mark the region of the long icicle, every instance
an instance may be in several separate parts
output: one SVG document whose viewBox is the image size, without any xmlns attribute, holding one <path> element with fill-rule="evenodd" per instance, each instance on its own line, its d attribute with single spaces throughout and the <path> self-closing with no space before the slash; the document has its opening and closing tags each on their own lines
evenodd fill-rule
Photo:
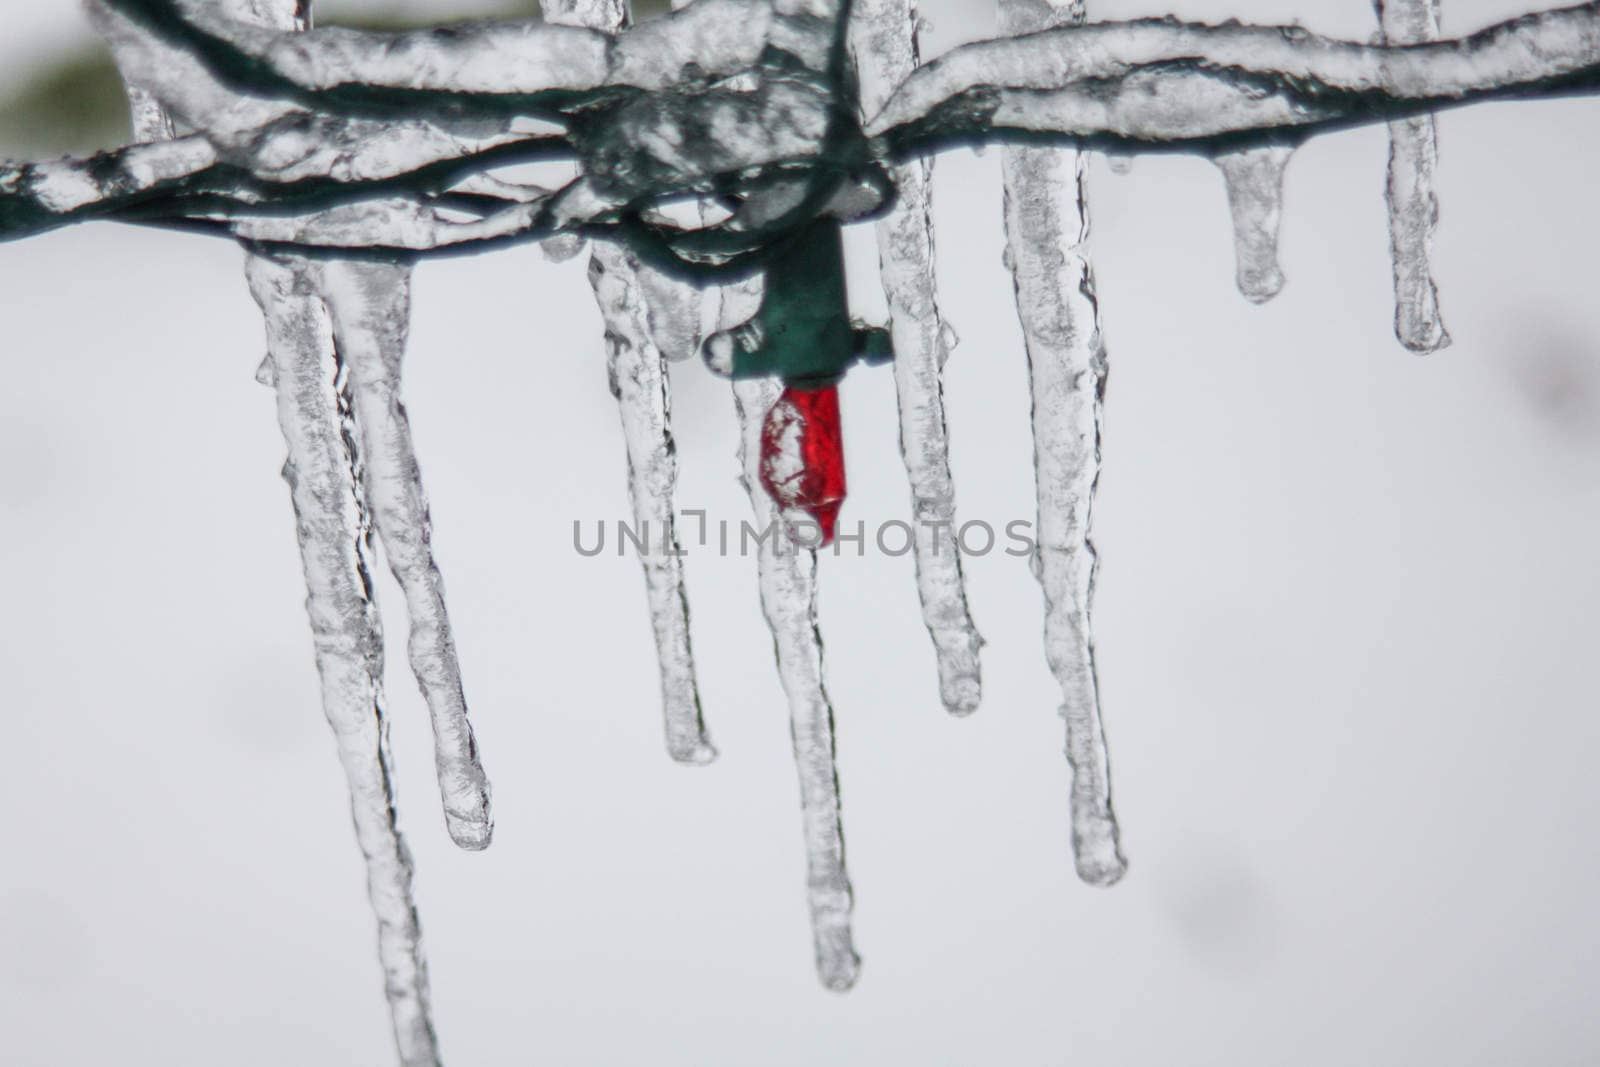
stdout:
<svg viewBox="0 0 1600 1067">
<path fill-rule="evenodd" d="M 1438 218 L 1438 202 L 1433 184 L 1438 160 L 1436 124 L 1433 115 L 1421 115 L 1389 123 L 1390 151 L 1386 192 L 1389 211 L 1396 313 L 1395 334 L 1404 346 L 1415 353 L 1428 353 L 1447 347 L 1452 341 L 1443 323 L 1431 268 L 1431 245 Z M 1386 44 L 1395 45 L 1419 44 L 1439 39 L 1439 0 L 1374 0 Z"/>
<path fill-rule="evenodd" d="M 431 715 L 436 767 L 448 832 L 458 847 L 475 850 L 487 847 L 493 834 L 489 783 L 481 765 L 465 701 L 457 653 L 444 598 L 443 582 L 432 552 L 430 515 L 401 392 L 401 371 L 409 326 L 411 266 L 378 260 L 330 260 L 322 263 L 320 290 L 330 312 L 339 355 L 349 372 L 351 400 L 365 460 L 367 501 L 390 568 L 406 597 L 410 629 L 408 645 L 410 665 Z"/>
<path fill-rule="evenodd" d="M 1111 800 L 1108 759 L 1100 712 L 1090 615 L 1096 574 L 1096 555 L 1090 536 L 1091 509 L 1100 467 L 1100 428 L 1106 368 L 1092 268 L 1087 256 L 1088 219 L 1084 184 L 1086 155 L 1077 151 L 1008 147 L 1003 154 L 1007 258 L 1013 277 L 1030 370 L 1038 518 L 1034 567 L 1044 593 L 1046 658 L 1063 692 L 1068 757 L 1072 770 L 1072 837 L 1078 877 L 1093 885 L 1113 885 L 1126 870 Z M 1082 2 L 1053 9 L 1029 0 L 1000 0 L 1003 31 L 1026 32 L 1084 19 Z"/>
<path fill-rule="evenodd" d="M 628 458 L 628 487 L 634 519 L 642 534 L 638 553 L 644 573 L 659 666 L 667 746 L 672 759 L 693 765 L 711 762 L 717 754 L 705 730 L 690 641 L 688 604 L 674 513 L 674 490 L 677 473 L 676 447 L 670 431 L 670 387 L 662 354 L 650 338 L 637 265 L 622 246 L 595 243 L 588 273 L 605 322 L 609 382 L 618 402 Z"/>
<path fill-rule="evenodd" d="M 769 378 L 734 381 L 733 387 L 740 432 L 741 481 L 748 494 L 761 536 L 757 550 L 761 607 L 773 636 L 776 660 L 790 709 L 792 738 L 800 785 L 807 872 L 808 898 L 818 976 L 825 987 L 839 992 L 850 988 L 858 977 L 860 962 L 853 945 L 851 922 L 853 894 L 846 868 L 835 757 L 834 714 L 824 683 L 822 644 L 816 618 L 816 551 L 796 546 L 785 534 L 775 507 L 760 481 L 760 451 L 764 417 L 783 391 L 780 380 Z"/>
<path fill-rule="evenodd" d="M 412 890 L 413 860 L 398 827 L 387 720 L 382 691 L 383 641 L 369 564 L 371 536 L 361 444 L 350 399 L 349 368 L 340 360 L 318 267 L 311 259 L 247 252 L 246 278 L 266 321 L 268 352 L 258 377 L 273 384 L 288 455 L 283 470 L 294 508 L 325 716 L 333 730 L 350 795 L 353 822 L 365 865 L 369 900 L 378 924 L 378 950 L 394 1038 L 402 1067 L 440 1067 L 438 1040 L 432 1023 L 427 967 Z M 300 32 L 311 26 L 311 0 L 227 0 L 228 13 L 247 21 Z"/>
<path fill-rule="evenodd" d="M 597 240 L 592 246 L 589 275 L 605 324 L 609 379 L 619 407 L 627 452 L 629 497 L 635 522 L 641 531 L 639 554 L 657 653 L 667 748 L 672 759 L 689 764 L 709 764 L 717 755 L 705 728 L 690 640 L 688 602 L 675 520 L 676 449 L 670 430 L 670 385 L 665 364 L 667 350 L 680 359 L 694 354 L 698 348 L 700 303 L 697 290 L 661 276 L 642 265 L 622 245 Z M 627 0 L 544 0 L 545 20 L 616 33 L 629 22 Z"/>
<path fill-rule="evenodd" d="M 938 307 L 931 208 L 931 164 L 926 160 L 894 168 L 893 177 L 899 192 L 895 207 L 875 225 L 882 282 L 888 301 L 895 358 L 893 364 L 900 419 L 900 447 L 911 490 L 915 534 L 914 557 L 923 618 L 935 647 L 942 703 L 951 714 L 968 715 L 981 703 L 980 649 L 983 642 L 970 614 L 954 529 L 955 505 L 942 386 L 942 369 L 954 338 Z M 861 107 L 866 114 L 874 114 L 918 64 L 917 13 L 911 0 L 857 0 L 850 24 L 861 84 Z"/>
<path fill-rule="evenodd" d="M 347 368 L 339 361 L 326 308 L 317 290 L 315 265 L 304 259 L 252 254 L 246 265 L 251 290 L 266 319 L 269 357 L 274 369 L 280 423 L 289 452 L 283 472 L 294 504 L 325 715 L 333 729 L 350 791 L 357 839 L 366 862 L 369 896 L 379 924 L 379 952 L 398 1050 L 404 1067 L 432 1067 L 438 1063 L 437 1043 L 429 1015 L 427 975 L 412 892 L 412 861 L 396 822 L 387 725 L 382 696 L 383 638 L 368 565 L 371 531 L 362 493 L 361 454 L 349 401 Z"/>
</svg>

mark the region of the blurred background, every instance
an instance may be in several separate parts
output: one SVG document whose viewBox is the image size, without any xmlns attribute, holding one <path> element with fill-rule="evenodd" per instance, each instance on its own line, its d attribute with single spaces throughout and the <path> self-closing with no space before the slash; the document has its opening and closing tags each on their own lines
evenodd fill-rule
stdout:
<svg viewBox="0 0 1600 1067">
<path fill-rule="evenodd" d="M 664 756 L 652 644 L 636 560 L 575 553 L 571 528 L 627 515 L 623 450 L 582 261 L 550 265 L 531 247 L 422 266 L 406 385 L 475 723 L 495 791 L 498 837 L 486 854 L 455 851 L 441 827 L 425 711 L 405 665 L 399 593 L 381 572 L 402 822 L 415 855 L 441 1042 L 451 1064 L 698 1065 L 1593 1064 L 1600 1056 L 1595 651 L 1600 645 L 1600 306 L 1593 298 L 1600 104 L 1576 100 L 1480 106 L 1442 116 L 1437 278 L 1454 348 L 1418 359 L 1392 339 L 1382 127 L 1318 138 L 1288 170 L 1281 297 L 1258 309 L 1238 297 L 1221 176 L 1199 158 L 1140 158 L 1125 177 L 1091 166 L 1097 266 L 1112 366 L 1097 536 L 1100 676 L 1129 876 L 1107 892 L 1072 877 L 1059 695 L 1041 655 L 1041 597 L 1024 561 L 997 552 L 968 562 L 970 597 L 987 645 L 985 707 L 963 722 L 942 712 L 908 557 L 825 558 L 821 595 L 863 979 L 844 997 L 814 981 L 787 714 L 758 605 L 753 560 L 690 547 L 688 579 L 705 711 L 722 760 L 685 769 Z M 6 769 L 0 777 L 0 1025 L 10 1064 L 388 1064 L 393 1051 L 343 780 L 319 704 L 273 398 L 252 379 L 264 339 L 234 245 L 96 223 L 0 247 L 0 410 Z M 944 307 L 963 339 L 945 379 L 961 516 L 1000 526 L 1033 513 L 1026 370 L 1001 253 L 999 151 L 940 158 L 936 210 Z M 110 64 L 70 0 L 0 0 L 0 156 L 45 156 L 119 142 L 126 130 Z M 696 364 L 673 372 L 682 506 L 734 524 L 744 517 L 729 389 Z M 908 518 L 890 374 L 863 370 L 845 382 L 851 525 Z M 1366 0 L 1099 0 L 1091 13 L 1289 22 L 1364 40 L 1376 23 Z M 510 12 L 485 0 L 330 3 L 323 21 L 425 20 Z M 928 55 L 993 32 L 989 3 L 928 0 Z M 1448 0 L 1444 27 L 1456 35 L 1524 11 L 1524 0 Z M 875 315 L 871 232 L 859 228 L 850 250 L 861 309 Z"/>
</svg>

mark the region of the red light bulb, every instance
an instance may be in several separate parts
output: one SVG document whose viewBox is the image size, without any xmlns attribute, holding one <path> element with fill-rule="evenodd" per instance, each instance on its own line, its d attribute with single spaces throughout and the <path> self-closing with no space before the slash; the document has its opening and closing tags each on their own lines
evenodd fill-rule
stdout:
<svg viewBox="0 0 1600 1067">
<path fill-rule="evenodd" d="M 819 527 L 823 547 L 834 540 L 838 514 L 846 495 L 846 484 L 839 401 L 835 385 L 810 388 L 790 384 L 768 412 L 761 428 L 760 481 L 792 525 L 796 520 L 789 513 L 803 511 Z"/>
</svg>

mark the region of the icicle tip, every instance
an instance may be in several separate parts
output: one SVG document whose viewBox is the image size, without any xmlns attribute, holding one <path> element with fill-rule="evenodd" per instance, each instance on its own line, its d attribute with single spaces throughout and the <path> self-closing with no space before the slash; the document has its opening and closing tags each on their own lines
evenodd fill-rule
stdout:
<svg viewBox="0 0 1600 1067">
<path fill-rule="evenodd" d="M 718 758 L 719 752 L 705 734 L 686 742 L 669 739 L 668 744 L 669 755 L 677 763 L 688 765 L 702 766 L 711 764 Z"/>
<path fill-rule="evenodd" d="M 468 816 L 446 811 L 446 825 L 450 838 L 458 847 L 468 851 L 482 851 L 491 844 L 493 833 L 493 820 L 488 815 L 486 811 Z"/>
</svg>

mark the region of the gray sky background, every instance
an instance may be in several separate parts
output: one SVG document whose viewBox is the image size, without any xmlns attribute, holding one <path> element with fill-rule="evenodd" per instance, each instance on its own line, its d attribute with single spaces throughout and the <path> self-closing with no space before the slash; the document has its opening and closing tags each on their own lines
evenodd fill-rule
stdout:
<svg viewBox="0 0 1600 1067">
<path fill-rule="evenodd" d="M 1059 699 L 1042 657 L 1039 594 L 1023 561 L 999 553 L 969 562 L 972 605 L 987 639 L 985 707 L 965 722 L 942 713 L 908 558 L 826 559 L 821 599 L 864 976 L 848 997 L 824 993 L 812 978 L 795 782 L 782 696 L 758 608 L 753 561 L 692 548 L 687 564 L 706 715 L 723 756 L 712 768 L 678 768 L 663 753 L 653 656 L 636 561 L 574 554 L 570 526 L 626 514 L 622 449 L 584 270 L 521 249 L 421 268 L 407 388 L 479 739 L 496 786 L 497 842 L 486 854 L 456 852 L 439 818 L 425 712 L 405 667 L 399 595 L 382 573 L 394 746 L 445 1055 L 454 1065 L 1117 1065 L 1592 1064 L 1600 1047 L 1595 678 L 1600 510 L 1600 309 L 1594 298 L 1596 103 L 1569 101 L 1480 107 L 1442 117 L 1438 278 L 1454 348 L 1421 360 L 1392 340 L 1380 128 L 1320 138 L 1289 168 L 1282 296 L 1260 309 L 1237 296 L 1221 177 L 1194 158 L 1141 159 L 1125 178 L 1092 167 L 1097 264 L 1112 368 L 1097 539 L 1102 557 L 1097 633 L 1116 800 L 1132 870 L 1109 892 L 1080 886 L 1071 871 Z M 392 1059 L 373 939 L 340 771 L 320 711 L 272 397 L 251 379 L 264 339 L 230 244 L 98 224 L 0 247 L 6 388 L 0 394 L 6 768 L 0 790 L 0 1029 L 9 1064 L 384 1064 Z M 945 310 L 963 338 L 946 378 L 961 515 L 998 524 L 1033 513 L 1025 367 L 1001 256 L 998 151 L 940 159 L 937 214 Z M 683 505 L 742 520 L 728 387 L 688 364 L 673 368 Z M 851 524 L 907 517 L 889 373 L 859 371 L 845 385 Z M 1093 12 L 1288 21 L 1362 38 L 1373 28 L 1367 3 L 1104 2 Z M 0 69 L 19 77 L 88 33 L 75 4 L 1 0 Z M 930 1 L 930 54 L 989 31 L 989 5 Z M 1451 0 L 1446 29 L 1461 33 L 1522 10 L 1510 0 Z M 853 244 L 860 282 L 873 265 L 866 232 Z"/>
</svg>

